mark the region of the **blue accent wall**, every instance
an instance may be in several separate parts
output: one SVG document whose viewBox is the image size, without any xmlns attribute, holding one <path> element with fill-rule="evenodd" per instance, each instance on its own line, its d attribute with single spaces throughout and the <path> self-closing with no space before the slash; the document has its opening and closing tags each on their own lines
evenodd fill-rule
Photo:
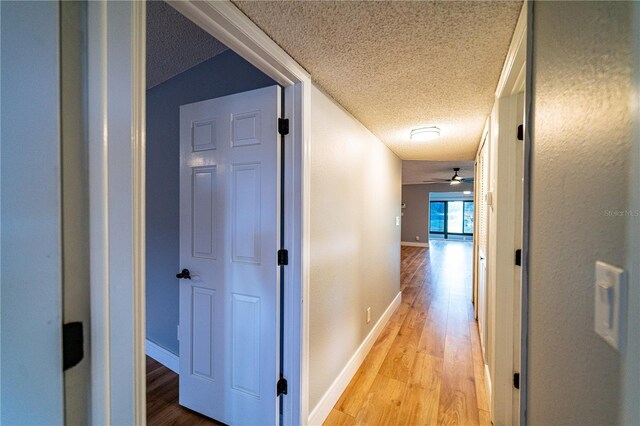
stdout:
<svg viewBox="0 0 640 426">
<path fill-rule="evenodd" d="M 147 339 L 178 355 L 177 327 L 179 319 L 179 282 L 174 276 L 182 269 L 179 263 L 179 106 L 195 102 L 274 85 L 274 81 L 232 51 L 228 50 L 148 90 L 146 94 L 147 149 L 146 154 L 146 299 Z"/>
</svg>

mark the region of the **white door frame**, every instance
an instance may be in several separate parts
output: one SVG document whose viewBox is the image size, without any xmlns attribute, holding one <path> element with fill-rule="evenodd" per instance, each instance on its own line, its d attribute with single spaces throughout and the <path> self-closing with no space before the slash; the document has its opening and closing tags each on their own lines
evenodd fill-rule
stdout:
<svg viewBox="0 0 640 426">
<path fill-rule="evenodd" d="M 91 244 L 92 424 L 146 424 L 145 348 L 145 30 L 146 22 L 145 3 L 141 1 L 123 2 L 89 2 L 88 13 L 90 226 Z M 309 262 L 309 183 L 310 101 L 311 79 L 307 72 L 229 1 L 169 1 L 177 10 L 244 58 L 285 88 L 285 115 L 292 122 L 285 150 L 285 223 L 286 246 L 289 250 L 289 265 L 285 275 L 285 288 L 290 290 L 285 299 L 285 373 L 289 386 L 289 397 L 285 397 L 284 424 L 306 424 L 308 416 L 308 314 Z"/>
<path fill-rule="evenodd" d="M 101 2 L 88 2 L 87 19 L 88 45 L 88 95 L 90 223 L 91 353 L 91 424 L 146 424 L 145 349 L 145 127 L 145 27 L 146 15 L 144 2 Z"/>
<path fill-rule="evenodd" d="M 492 378 L 491 417 L 495 425 L 521 424 L 526 402 L 522 400 L 525 371 L 522 367 L 522 360 L 514 363 L 514 346 L 518 343 L 522 354 L 526 353 L 526 341 L 516 341 L 526 328 L 526 318 L 521 318 L 525 311 L 522 297 L 517 298 L 514 289 L 514 277 L 518 270 L 514 263 L 515 249 L 522 249 L 522 260 L 526 263 L 526 246 L 524 241 L 516 242 L 516 228 L 521 219 L 516 216 L 523 213 L 512 209 L 517 186 L 523 184 L 516 181 L 516 161 L 523 161 L 516 156 L 516 143 L 528 143 L 528 137 L 522 142 L 514 140 L 518 121 L 517 94 L 525 89 L 527 45 L 527 4 L 521 11 L 496 91 L 496 103 L 491 130 L 492 146 L 495 167 L 493 171 L 493 206 L 491 210 L 491 239 L 490 258 L 491 269 L 489 275 L 493 288 L 490 304 L 491 310 L 489 325 L 494 334 L 488 341 L 492 346 Z M 520 392 L 513 387 L 513 372 L 520 372 Z M 527 177 L 529 164 L 524 162 L 524 173 Z M 523 197 L 527 196 L 527 187 L 525 182 Z M 514 315 L 518 315 L 521 321 L 516 321 Z M 514 412 L 514 407 L 519 407 L 518 412 Z M 515 330 L 519 324 L 523 328 Z M 514 397 L 519 403 L 514 405 Z"/>
</svg>

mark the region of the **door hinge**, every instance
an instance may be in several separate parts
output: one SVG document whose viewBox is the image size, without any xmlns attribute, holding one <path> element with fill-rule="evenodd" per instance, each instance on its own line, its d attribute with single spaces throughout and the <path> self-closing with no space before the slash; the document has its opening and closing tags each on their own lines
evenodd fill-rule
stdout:
<svg viewBox="0 0 640 426">
<path fill-rule="evenodd" d="M 278 133 L 281 135 L 288 135 L 289 133 L 289 119 L 282 118 L 278 118 Z"/>
<path fill-rule="evenodd" d="M 278 380 L 277 385 L 277 396 L 279 396 L 282 394 L 287 395 L 288 391 L 288 384 L 286 379 L 282 377 Z"/>
<path fill-rule="evenodd" d="M 522 253 L 521 249 L 517 249 L 515 252 L 515 265 L 517 266 L 521 266 L 522 260 L 521 258 L 522 256 L 521 252 Z"/>
<path fill-rule="evenodd" d="M 524 137 L 524 131 L 523 126 L 522 124 L 518 126 L 517 131 L 517 138 L 519 141 L 523 141 Z"/>
<path fill-rule="evenodd" d="M 278 266 L 288 265 L 288 250 L 284 249 L 280 249 L 277 254 L 277 258 Z"/>
<path fill-rule="evenodd" d="M 84 344 L 83 337 L 83 324 L 80 322 L 70 322 L 72 323 L 63 324 L 63 371 L 75 366 L 83 359 L 84 355 L 83 344 Z"/>
<path fill-rule="evenodd" d="M 520 389 L 520 373 L 514 373 L 513 378 L 513 385 L 515 389 Z"/>
</svg>

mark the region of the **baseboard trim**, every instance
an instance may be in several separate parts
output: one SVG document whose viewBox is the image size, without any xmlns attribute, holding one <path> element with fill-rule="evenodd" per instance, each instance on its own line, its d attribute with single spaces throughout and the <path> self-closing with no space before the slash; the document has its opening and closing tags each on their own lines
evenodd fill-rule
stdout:
<svg viewBox="0 0 640 426">
<path fill-rule="evenodd" d="M 428 247 L 428 243 L 414 242 L 406 242 L 402 241 L 401 244 L 403 246 L 422 247 Z"/>
<path fill-rule="evenodd" d="M 486 393 L 487 391 L 488 403 L 489 407 L 493 406 L 492 405 L 492 385 L 489 368 L 487 364 L 484 364 L 484 372 L 485 384 L 484 382 Z M 493 420 L 493 415 L 491 412 L 491 420 Z"/>
<path fill-rule="evenodd" d="M 179 357 L 166 349 L 147 339 L 146 341 L 145 348 L 146 355 L 152 358 L 163 365 L 176 373 L 179 373 Z"/>
<path fill-rule="evenodd" d="M 318 403 L 309 416 L 308 421 L 308 425 L 320 425 L 324 422 L 362 363 L 398 306 L 400 305 L 402 293 L 399 292 L 367 336 Z"/>
</svg>

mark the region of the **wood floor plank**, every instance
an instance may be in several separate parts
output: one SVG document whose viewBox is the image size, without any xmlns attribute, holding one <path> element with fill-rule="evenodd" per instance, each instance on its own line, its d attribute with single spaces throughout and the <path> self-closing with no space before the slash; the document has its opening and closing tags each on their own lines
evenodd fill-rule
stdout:
<svg viewBox="0 0 640 426">
<path fill-rule="evenodd" d="M 399 326 L 403 323 L 406 316 L 411 308 L 411 305 L 407 303 L 401 303 L 396 310 L 392 315 L 390 319 L 390 322 L 392 322 Z"/>
<path fill-rule="evenodd" d="M 421 310 L 427 313 L 431 302 L 430 298 L 430 294 L 426 288 L 422 287 L 416 296 L 411 306 L 415 309 Z"/>
<path fill-rule="evenodd" d="M 374 344 L 371 350 L 354 376 L 336 404 L 334 408 L 349 415 L 355 417 L 361 408 L 385 358 L 400 329 L 400 322 L 396 322 L 390 321 Z"/>
<path fill-rule="evenodd" d="M 410 266 L 413 270 L 412 274 L 408 275 L 405 282 L 406 286 L 413 287 L 420 287 L 423 285 L 425 277 L 425 270 L 424 266 L 426 262 L 426 258 L 424 256 L 420 256 L 419 260 L 414 261 Z"/>
<path fill-rule="evenodd" d="M 487 411 L 483 410 L 479 410 L 479 416 L 480 426 L 492 426 L 492 422 L 491 420 L 490 413 Z"/>
<path fill-rule="evenodd" d="M 390 425 L 395 424 L 405 392 L 406 387 L 406 383 L 382 375 L 378 375 L 375 380 L 359 413 L 355 420 L 355 424 L 360 425 Z"/>
<path fill-rule="evenodd" d="M 443 359 L 423 353 L 418 353 L 416 358 L 402 404 L 398 418 L 396 422 L 397 425 L 436 425 L 438 420 L 439 399 L 442 377 Z"/>
<path fill-rule="evenodd" d="M 479 416 L 475 389 L 474 372 L 472 360 L 471 344 L 469 340 L 447 336 L 445 347 L 445 352 L 438 418 L 438 425 L 479 425 Z"/>
<path fill-rule="evenodd" d="M 222 425 L 222 424 L 192 411 L 179 405 L 178 400 L 178 375 L 151 358 L 147 356 L 146 360 L 147 376 L 147 424 L 151 426 L 188 426 L 211 425 Z"/>
<path fill-rule="evenodd" d="M 457 339 L 463 339 L 470 340 L 468 313 L 467 306 L 466 307 L 467 301 L 466 297 L 453 295 L 450 297 L 447 321 L 447 337 L 451 336 Z"/>
<path fill-rule="evenodd" d="M 445 343 L 447 332 L 447 322 L 448 318 L 449 302 L 448 298 L 440 298 L 435 300 L 431 301 L 428 310 L 427 318 L 423 330 L 418 347 L 418 352 L 424 352 L 430 355 L 444 358 Z"/>
<path fill-rule="evenodd" d="M 407 305 L 412 306 L 418 293 L 421 291 L 418 287 L 408 287 L 410 286 L 406 287 L 402 291 L 402 303 Z"/>
<path fill-rule="evenodd" d="M 417 248 L 417 250 L 408 251 L 409 258 L 407 260 L 403 265 L 401 261 L 401 285 L 407 285 L 419 267 L 425 263 L 425 258 L 426 248 Z"/>
<path fill-rule="evenodd" d="M 415 271 L 415 269 L 409 266 L 414 262 L 416 258 L 420 256 L 420 251 L 411 249 L 403 245 L 401 253 L 401 281 L 407 281 L 407 276 L 412 275 Z"/>
<path fill-rule="evenodd" d="M 323 424 L 323 425 L 328 426 L 342 426 L 353 425 L 355 421 L 355 418 L 333 408 L 329 415 Z"/>
<path fill-rule="evenodd" d="M 426 312 L 418 309 L 411 308 L 386 357 L 378 373 L 404 382 L 408 382 L 418 348 L 418 346 L 426 318 Z"/>
</svg>

